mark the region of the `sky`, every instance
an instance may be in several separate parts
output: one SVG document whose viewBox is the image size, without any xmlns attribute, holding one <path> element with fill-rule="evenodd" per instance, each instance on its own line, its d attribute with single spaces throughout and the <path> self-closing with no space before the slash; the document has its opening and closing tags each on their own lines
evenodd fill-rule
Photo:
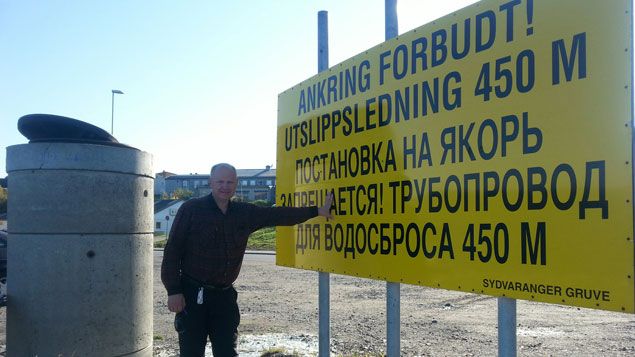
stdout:
<svg viewBox="0 0 635 357">
<path fill-rule="evenodd" d="M 234 0 L 230 1 L 96 0 L 0 0 L 0 177 L 6 177 L 6 147 L 29 142 L 17 129 L 17 120 L 24 115 L 38 113 L 60 115 L 84 121 L 111 132 L 120 142 L 153 154 L 154 172 L 168 171 L 179 174 L 206 173 L 215 162 L 228 162 L 240 169 L 263 168 L 267 165 L 275 166 L 276 156 L 277 95 L 317 73 L 317 19 L 319 11 L 328 11 L 329 47 L 329 66 L 333 66 L 383 42 L 385 35 L 385 0 Z M 404 33 L 471 4 L 475 0 L 397 0 L 399 34 Z M 125 93 L 115 95 L 113 111 L 112 89 Z"/>
</svg>

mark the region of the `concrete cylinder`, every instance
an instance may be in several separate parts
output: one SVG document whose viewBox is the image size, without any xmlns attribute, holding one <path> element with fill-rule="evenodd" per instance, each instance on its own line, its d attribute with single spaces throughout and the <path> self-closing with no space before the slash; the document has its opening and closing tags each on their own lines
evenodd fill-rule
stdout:
<svg viewBox="0 0 635 357">
<path fill-rule="evenodd" d="M 7 356 L 152 356 L 153 278 L 153 176 L 151 155 L 130 147 L 68 142 L 40 142 L 7 147 L 7 167 L 10 195 L 8 206 L 8 253 Z"/>
</svg>

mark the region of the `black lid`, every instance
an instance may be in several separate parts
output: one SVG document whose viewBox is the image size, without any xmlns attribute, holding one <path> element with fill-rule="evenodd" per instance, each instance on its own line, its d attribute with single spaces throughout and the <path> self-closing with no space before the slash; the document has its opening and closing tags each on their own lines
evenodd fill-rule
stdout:
<svg viewBox="0 0 635 357">
<path fill-rule="evenodd" d="M 104 130 L 91 124 L 78 120 L 61 116 L 46 114 L 31 114 L 21 117 L 18 121 L 18 131 L 28 139 L 30 143 L 43 142 L 89 143 L 94 144 L 124 147 L 130 147 L 120 143 L 114 137 Z"/>
</svg>

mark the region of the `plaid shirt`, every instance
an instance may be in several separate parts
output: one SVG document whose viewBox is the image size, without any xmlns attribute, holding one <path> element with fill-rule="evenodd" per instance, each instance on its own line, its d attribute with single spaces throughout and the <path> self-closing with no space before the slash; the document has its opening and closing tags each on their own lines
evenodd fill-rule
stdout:
<svg viewBox="0 0 635 357">
<path fill-rule="evenodd" d="M 224 215 L 211 195 L 189 200 L 182 205 L 176 215 L 164 253 L 161 270 L 161 279 L 169 295 L 181 293 L 181 273 L 205 284 L 219 286 L 230 286 L 237 278 L 240 272 L 249 234 L 264 227 L 282 225 L 290 226 L 303 222 L 318 215 L 317 207 L 260 207 L 248 203 L 230 202 Z"/>
</svg>

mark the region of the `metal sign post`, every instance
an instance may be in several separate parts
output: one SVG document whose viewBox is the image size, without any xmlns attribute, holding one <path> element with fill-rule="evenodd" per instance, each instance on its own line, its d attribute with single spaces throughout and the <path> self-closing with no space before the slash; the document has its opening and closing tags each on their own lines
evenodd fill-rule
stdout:
<svg viewBox="0 0 635 357">
<path fill-rule="evenodd" d="M 330 274 L 325 272 L 319 272 L 319 357 L 330 356 Z M 328 15 L 327 11 L 318 11 L 318 73 L 328 69 Z"/>
<path fill-rule="evenodd" d="M 391 357 L 400 355 L 400 283 L 387 282 L 386 287 L 387 328 L 387 356 Z M 398 36 L 398 20 L 396 8 L 397 0 L 385 0 L 385 41 Z"/>
<path fill-rule="evenodd" d="M 514 299 L 504 297 L 500 297 L 497 299 L 498 303 L 498 344 L 499 356 L 504 357 L 515 357 L 517 354 L 516 312 L 516 300 Z"/>
</svg>

